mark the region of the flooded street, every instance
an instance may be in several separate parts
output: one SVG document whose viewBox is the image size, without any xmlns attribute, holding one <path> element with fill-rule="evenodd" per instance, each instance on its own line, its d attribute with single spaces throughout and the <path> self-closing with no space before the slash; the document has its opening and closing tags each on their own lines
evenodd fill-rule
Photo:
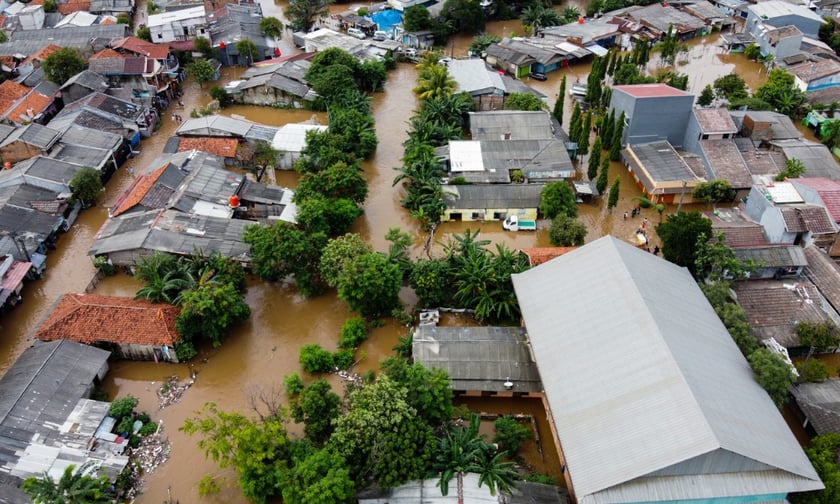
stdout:
<svg viewBox="0 0 840 504">
<path fill-rule="evenodd" d="M 235 483 L 235 475 L 223 471 L 197 451 L 196 442 L 177 431 L 183 420 L 211 400 L 226 410 L 248 411 L 248 393 L 256 387 L 281 387 L 283 375 L 300 371 L 297 348 L 306 343 L 318 343 L 330 350 L 336 349 L 340 328 L 349 314 L 346 305 L 331 292 L 313 299 L 302 299 L 291 286 L 249 279 L 246 300 L 252 311 L 250 321 L 234 330 L 221 348 L 201 347 L 199 356 L 190 364 L 178 365 L 123 361 L 113 362 L 105 386 L 111 398 L 131 394 L 140 399 L 140 409 L 148 411 L 155 420 L 161 419 L 172 444 L 171 459 L 147 478 L 138 503 L 160 504 L 170 496 L 182 502 L 247 503 Z M 152 138 L 143 140 L 140 154 L 114 175 L 97 207 L 83 212 L 71 231 L 60 237 L 57 250 L 50 252 L 46 277 L 26 284 L 22 294 L 25 302 L 4 315 L 0 352 L 0 371 L 4 371 L 30 343 L 26 338 L 62 293 L 84 291 L 95 272 L 87 253 L 94 236 L 107 217 L 107 210 L 131 183 L 134 177 L 155 167 L 151 165 L 176 127 L 165 112 L 162 127 Z M 400 204 L 401 189 L 391 187 L 407 136 L 406 124 L 417 102 L 412 90 L 417 79 L 414 65 L 402 64 L 389 74 L 386 90 L 372 97 L 379 145 L 375 155 L 363 164 L 370 190 L 364 213 L 353 228 L 378 250 L 386 250 L 385 234 L 389 227 L 400 227 L 421 244 L 425 236 Z M 688 64 L 679 69 L 692 74 L 691 88 L 696 94 L 707 83 L 738 68 L 751 87 L 761 83 L 760 66 L 746 61 L 741 55 L 721 55 L 716 47 L 717 35 L 692 41 Z M 629 241 L 641 218 L 623 220 L 622 213 L 636 204 L 632 199 L 641 194 L 622 165 L 613 162 L 609 179 L 621 178 L 621 199 L 612 216 L 605 211 L 605 198 L 580 205 L 580 216 L 590 229 L 587 242 L 609 233 Z M 544 411 L 538 401 L 503 401 L 470 398 L 462 400 L 474 411 L 533 414 L 542 442 L 542 454 L 533 440 L 525 446 L 527 457 L 537 471 L 559 476 L 559 466 Z M 500 222 L 484 223 L 445 223 L 439 227 L 435 239 L 441 243 L 450 233 L 481 229 L 483 238 L 515 248 L 550 245 L 547 230 L 530 233 L 503 232 Z M 379 360 L 392 354 L 392 348 L 409 330 L 390 321 L 375 330 L 359 350 L 357 372 L 377 369 Z M 221 113 L 271 125 L 309 120 L 314 112 L 238 106 L 224 109 Z M 164 380 L 173 374 L 185 379 L 193 372 L 197 373 L 196 384 L 185 393 L 182 401 L 159 412 L 155 392 Z M 121 274 L 101 280 L 95 292 L 108 295 L 132 296 L 141 285 L 130 276 Z M 180 115 L 187 117 L 191 109 L 207 105 L 207 90 L 190 81 L 185 83 L 185 106 Z M 228 476 L 229 483 L 218 496 L 198 496 L 198 481 L 206 475 Z M 546 82 L 527 82 L 548 96 L 548 106 L 553 106 L 562 74 L 555 71 Z M 502 36 L 523 32 L 517 20 L 489 23 L 486 31 Z M 465 54 L 472 37 L 458 36 L 448 49 L 457 56 Z M 585 80 L 590 65 L 584 64 L 565 69 L 569 79 Z M 298 177 L 292 172 L 277 172 L 278 184 L 295 187 Z M 281 17 L 282 3 L 263 2 L 265 14 Z M 280 42 L 284 55 L 294 51 L 288 31 Z M 226 69 L 224 80 L 234 80 L 244 69 Z M 660 218 L 652 209 L 642 212 L 654 225 Z M 319 122 L 326 125 L 325 114 L 314 114 Z M 331 377 L 335 391 L 340 392 L 341 384 Z M 351 5 L 343 4 L 332 8 L 346 10 Z M 677 206 L 669 206 L 665 214 L 675 212 Z M 566 113 L 570 115 L 571 103 L 567 102 Z"/>
</svg>

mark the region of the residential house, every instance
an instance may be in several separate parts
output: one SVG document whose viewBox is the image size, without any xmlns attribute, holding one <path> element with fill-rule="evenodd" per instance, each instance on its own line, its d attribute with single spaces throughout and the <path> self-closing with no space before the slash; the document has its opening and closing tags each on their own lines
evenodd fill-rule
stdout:
<svg viewBox="0 0 840 504">
<path fill-rule="evenodd" d="M 78 48 L 85 56 L 100 50 L 113 39 L 124 37 L 128 34 L 129 25 L 119 24 L 99 24 L 90 26 L 67 26 L 60 28 L 47 28 L 40 30 L 16 31 L 9 34 L 9 42 L 5 43 L 17 48 L 22 54 L 33 53 L 42 47 L 45 41 L 64 47 Z M 66 4 L 58 4 L 61 11 L 61 6 Z"/>
<path fill-rule="evenodd" d="M 840 85 L 840 62 L 832 58 L 820 58 L 818 59 L 805 61 L 801 63 L 787 67 L 787 69 L 794 77 L 795 85 L 801 90 L 805 92 L 828 88 L 835 87 Z"/>
<path fill-rule="evenodd" d="M 687 124 L 692 113 L 695 95 L 664 84 L 652 84 L 622 85 L 613 86 L 610 108 L 614 110 L 617 119 L 623 111 L 625 117 L 622 144 L 640 144 L 657 141 L 666 140 L 672 145 L 679 147 L 683 143 Z"/>
<path fill-rule="evenodd" d="M 588 49 L 595 45 L 607 48 L 619 45 L 626 47 L 622 42 L 622 23 L 609 16 L 603 16 L 596 19 L 588 19 L 583 22 L 565 24 L 557 26 L 546 27 L 542 29 L 541 34 L 544 38 L 551 38 L 571 42 Z"/>
<path fill-rule="evenodd" d="M 739 206 L 731 208 L 717 208 L 712 212 L 705 212 L 703 216 L 712 221 L 712 229 L 714 234 L 720 233 L 724 233 L 724 243 L 731 248 L 735 249 L 742 247 L 760 247 L 771 244 L 764 235 L 764 228 L 758 223 L 746 217 L 743 213 Z"/>
<path fill-rule="evenodd" d="M 720 46 L 727 52 L 736 53 L 743 53 L 748 46 L 755 43 L 755 39 L 752 34 L 745 32 L 729 32 L 725 33 L 721 33 L 719 39 Z"/>
<path fill-rule="evenodd" d="M 280 169 L 293 169 L 295 163 L 301 156 L 307 142 L 306 138 L 308 132 L 312 131 L 323 132 L 327 131 L 328 127 L 322 125 L 306 123 L 288 123 L 278 128 L 271 142 L 273 148 L 283 152 L 283 156 L 276 167 Z"/>
<path fill-rule="evenodd" d="M 524 329 L 520 327 L 441 327 L 430 324 L 421 324 L 416 328 L 412 342 L 412 354 L 416 362 L 429 369 L 441 369 L 447 372 L 452 389 L 456 395 L 517 397 L 542 392 L 542 386 Z"/>
<path fill-rule="evenodd" d="M 259 27 L 259 22 L 263 16 L 261 7 L 259 3 L 247 4 L 236 4 L 230 3 L 215 11 L 207 13 L 208 28 L 210 35 L 211 44 L 215 47 L 220 47 L 219 58 L 223 65 L 249 65 L 267 58 L 274 57 L 277 43 L 274 39 L 263 34 Z M 236 42 L 241 40 L 250 40 L 256 48 L 256 54 L 240 54 Z"/>
<path fill-rule="evenodd" d="M 773 280 L 760 280 L 736 282 L 732 286 L 736 301 L 745 311 L 747 320 L 751 327 L 755 336 L 761 341 L 773 339 L 785 348 L 796 349 L 802 346 L 794 326 L 798 322 L 823 322 L 837 319 L 837 313 L 827 303 L 823 303 L 819 290 L 809 279 L 802 277 L 797 279 Z M 801 350 L 795 351 L 800 354 Z"/>
<path fill-rule="evenodd" d="M 60 132 L 36 123 L 31 123 L 25 126 L 20 126 L 16 128 L 0 142 L 0 157 L 6 163 L 14 164 L 38 155 L 43 155 L 47 156 L 51 148 L 57 143 L 60 136 Z"/>
<path fill-rule="evenodd" d="M 788 116 L 773 111 L 730 111 L 730 115 L 738 128 L 741 135 L 750 139 L 756 144 L 760 144 L 776 140 L 800 139 L 802 135 Z"/>
<path fill-rule="evenodd" d="M 11 256 L 19 263 L 26 262 L 31 263 L 31 268 L 26 278 L 34 279 L 41 278 L 46 269 L 46 260 L 45 249 L 39 250 L 42 243 L 40 239 L 36 234 L 30 232 L 0 235 L 0 254 L 7 256 Z"/>
<path fill-rule="evenodd" d="M 840 225 L 840 183 L 830 179 L 822 177 L 803 177 L 786 180 L 791 183 L 806 203 L 824 206 L 831 217 L 834 223 Z"/>
<path fill-rule="evenodd" d="M 544 390 L 546 411 L 572 500 L 581 504 L 697 501 L 715 502 L 783 500 L 788 493 L 822 489 L 822 482 L 774 403 L 753 377 L 752 370 L 688 270 L 607 235 L 565 255 L 512 277 L 513 283 Z M 558 305 L 557 296 L 568 286 L 575 285 L 576 294 Z"/>
<path fill-rule="evenodd" d="M 362 57 L 365 53 L 368 42 L 357 39 L 346 34 L 337 32 L 326 28 L 321 28 L 303 36 L 304 51 L 308 53 L 319 52 L 334 47 L 342 49 L 356 57 Z"/>
<path fill-rule="evenodd" d="M 230 92 L 235 102 L 247 104 L 271 106 L 280 105 L 286 106 L 291 105 L 300 108 L 304 106 L 304 102 L 313 100 L 318 97 L 304 77 L 310 65 L 308 60 L 296 60 L 294 61 L 286 61 L 272 65 L 252 67 L 243 73 L 239 84 Z"/>
<path fill-rule="evenodd" d="M 460 476 L 462 483 L 462 492 L 456 491 L 454 481 L 450 483 L 450 491 L 448 496 L 441 496 L 439 478 L 411 481 L 397 487 L 385 490 L 371 488 L 360 491 L 356 495 L 359 504 L 391 504 L 407 502 L 417 502 L 420 498 L 429 503 L 432 498 L 436 504 L 456 504 L 462 502 L 474 504 L 559 504 L 568 502 L 568 496 L 563 488 L 553 485 L 516 481 L 516 487 L 508 492 L 501 491 L 493 493 L 487 485 L 479 484 L 480 475 L 473 472 L 467 472 Z M 402 2 L 406 0 L 389 0 L 393 2 Z"/>
<path fill-rule="evenodd" d="M 805 177 L 823 177 L 840 182 L 840 169 L 830 150 L 822 143 L 799 138 L 796 139 L 774 140 L 769 142 L 770 148 L 781 152 L 787 161 L 795 159 L 801 162 L 805 168 Z"/>
<path fill-rule="evenodd" d="M 627 10 L 620 17 L 636 20 L 650 31 L 652 38 L 657 39 L 667 34 L 670 27 L 682 41 L 705 33 L 709 28 L 704 20 L 689 13 L 681 11 L 673 6 L 663 2 L 663 3 L 654 3 L 638 9 Z"/>
<path fill-rule="evenodd" d="M 175 134 L 179 136 L 200 137 L 222 137 L 243 139 L 252 142 L 263 141 L 272 142 L 276 135 L 279 128 L 255 123 L 248 121 L 220 115 L 212 115 L 198 118 L 192 118 L 185 120 L 177 129 Z"/>
<path fill-rule="evenodd" d="M 175 41 L 191 40 L 196 37 L 210 39 L 206 13 L 203 5 L 189 8 L 148 15 L 147 25 L 150 30 L 152 43 L 167 43 Z"/>
<path fill-rule="evenodd" d="M 178 60 L 172 53 L 168 44 L 154 44 L 135 37 L 131 36 L 112 41 L 110 47 L 116 51 L 125 55 L 153 59 L 157 63 L 154 67 L 154 71 L 143 76 L 153 91 L 164 102 L 159 104 L 161 109 L 166 107 L 170 101 L 174 100 L 179 87 L 178 83 L 183 80 L 185 73 Z M 134 95 L 138 95 L 138 91 L 134 91 Z"/>
<path fill-rule="evenodd" d="M 2 494 L 7 495 L 29 477 L 39 478 L 46 474 L 57 482 L 68 465 L 81 466 L 88 462 L 95 465 L 113 481 L 128 463 L 127 441 L 110 432 L 113 427 L 113 419 L 106 419 L 110 403 L 88 399 L 107 374 L 109 352 L 70 341 L 61 340 L 47 343 L 36 342 L 22 353 L 0 381 L 0 429 L 8 434 L 0 438 L 0 449 L 5 455 L 0 461 L 0 471 L 4 474 Z M 88 448 L 94 444 L 98 447 L 95 451 Z"/>
<path fill-rule="evenodd" d="M 677 8 L 703 21 L 705 25 L 713 30 L 716 29 L 722 30 L 735 24 L 735 20 L 732 16 L 727 14 L 707 0 L 700 0 L 688 4 L 676 5 Z"/>
<path fill-rule="evenodd" d="M 59 297 L 32 336 L 36 340 L 46 341 L 68 340 L 109 350 L 121 358 L 132 360 L 151 360 L 178 363 L 175 347 L 179 338 L 175 325 L 175 320 L 180 311 L 179 307 L 166 304 L 154 304 L 147 300 L 94 294 L 80 294 L 68 293 Z"/>
<path fill-rule="evenodd" d="M 753 140 L 748 137 L 736 137 L 734 141 L 739 150 L 739 152 L 753 177 L 757 177 L 764 176 L 768 179 L 772 179 L 785 169 L 785 158 L 783 153 L 773 150 L 758 148 Z"/>
<path fill-rule="evenodd" d="M 507 90 L 501 77 L 497 72 L 487 68 L 486 63 L 480 59 L 456 59 L 446 62 L 449 74 L 456 83 L 456 92 L 466 92 L 472 97 L 477 111 L 504 109 L 505 97 Z"/>
<path fill-rule="evenodd" d="M 107 79 L 103 76 L 89 70 L 85 70 L 68 79 L 61 87 L 60 90 L 62 97 L 64 103 L 72 103 L 93 93 L 106 93 L 109 87 Z"/>
<path fill-rule="evenodd" d="M 21 293 L 23 286 L 23 280 L 29 276 L 32 269 L 32 263 L 17 261 L 13 255 L 9 254 L 2 257 L 0 261 L 0 312 L 12 307 L 22 300 Z"/>
<path fill-rule="evenodd" d="M 122 94 L 124 100 L 134 102 L 144 107 L 149 108 L 156 104 L 163 108 L 174 95 L 174 90 L 169 89 L 170 80 L 163 67 L 158 60 L 144 56 L 134 56 L 120 53 L 112 49 L 108 48 L 92 56 L 89 60 L 89 69 L 108 79 L 109 88 L 113 89 L 110 95 L 117 95 L 117 89 L 122 88 L 128 92 Z M 159 94 L 164 99 L 165 103 L 157 103 Z"/>
<path fill-rule="evenodd" d="M 447 208 L 441 218 L 442 221 L 480 221 L 503 220 L 510 215 L 515 215 L 524 220 L 536 220 L 540 200 L 540 194 L 545 185 L 539 184 L 493 184 L 489 185 L 453 185 L 443 186 L 443 198 Z"/>
<path fill-rule="evenodd" d="M 44 28 L 45 14 L 44 9 L 42 5 L 27 5 L 16 14 L 18 24 L 21 30 L 40 30 Z"/>
<path fill-rule="evenodd" d="M 118 134 L 95 130 L 74 124 L 67 127 L 61 134 L 58 144 L 63 150 L 72 147 L 82 147 L 105 151 L 111 160 L 111 164 L 103 166 L 103 177 L 106 181 L 110 175 L 108 171 L 112 166 L 115 171 L 129 158 L 132 153 L 131 147 L 128 141 Z"/>
<path fill-rule="evenodd" d="M 59 2 L 57 8 L 58 12 L 64 16 L 70 15 L 76 12 L 89 12 L 91 0 L 66 0 L 62 2 Z"/>
<path fill-rule="evenodd" d="M 736 192 L 736 198 L 739 199 L 747 195 L 752 184 L 752 176 L 734 140 L 738 130 L 727 110 L 722 108 L 705 109 L 699 108 L 693 110 L 689 118 L 683 142 L 685 150 L 698 155 L 703 162 L 707 180 L 720 179 L 725 180 Z"/>
<path fill-rule="evenodd" d="M 91 0 L 89 10 L 93 14 L 119 17 L 120 16 L 133 17 L 135 10 L 135 0 Z"/>
<path fill-rule="evenodd" d="M 840 379 L 830 379 L 820 382 L 806 382 L 798 383 L 789 390 L 794 399 L 793 403 L 798 414 L 797 416 L 805 430 L 814 435 L 824 435 L 834 433 L 840 433 Z"/>
<path fill-rule="evenodd" d="M 509 183 L 517 178 L 531 182 L 563 179 L 573 177 L 575 173 L 563 141 L 557 138 L 535 139 L 523 139 L 515 138 L 515 129 L 506 139 L 492 140 L 451 140 L 447 147 L 437 150 L 446 164 L 451 180 L 462 179 L 469 183 Z"/>
<path fill-rule="evenodd" d="M 400 40 L 403 46 L 407 48 L 414 48 L 420 50 L 427 50 L 433 47 L 434 43 L 434 33 L 428 30 L 422 30 L 413 32 L 401 31 L 400 25 L 398 25 L 397 30 L 398 36 L 395 36 L 395 39 Z"/>
<path fill-rule="evenodd" d="M 42 66 L 43 61 L 51 54 L 61 48 L 54 44 L 47 44 L 37 51 L 31 54 L 21 61 L 16 58 L 14 60 L 16 63 L 12 71 L 12 75 L 15 81 L 28 87 L 34 87 L 41 83 L 45 78 Z"/>
<path fill-rule="evenodd" d="M 551 260 L 564 254 L 576 249 L 578 247 L 534 247 L 530 248 L 521 248 L 520 252 L 528 258 L 530 267 L 534 267 Z"/>
<path fill-rule="evenodd" d="M 745 24 L 745 30 L 751 33 L 758 39 L 762 25 L 767 24 L 774 27 L 781 27 L 793 25 L 807 37 L 817 38 L 820 25 L 824 23 L 823 19 L 805 5 L 786 2 L 782 0 L 768 0 L 750 5 L 747 9 L 748 14 Z"/>
<path fill-rule="evenodd" d="M 757 266 L 749 275 L 749 279 L 767 279 L 771 278 L 778 279 L 789 277 L 794 278 L 800 277 L 808 263 L 802 248 L 797 245 L 775 244 L 744 246 L 733 249 L 736 258 L 743 261 L 752 261 Z"/>
<path fill-rule="evenodd" d="M 492 67 L 497 68 L 517 78 L 522 78 L 533 72 L 548 73 L 562 67 L 569 65 L 572 61 L 585 58 L 591 55 L 591 51 L 570 42 L 554 43 L 550 40 L 530 39 L 517 38 L 506 38 L 498 43 L 492 44 L 486 49 L 486 60 Z"/>
<path fill-rule="evenodd" d="M 793 25 L 787 25 L 778 27 L 765 23 L 761 23 L 752 33 L 760 50 L 760 54 L 764 57 L 769 57 L 775 61 L 780 61 L 793 55 L 799 53 L 804 36 L 800 29 Z"/>
<path fill-rule="evenodd" d="M 187 152 L 198 150 L 209 153 L 224 159 L 224 165 L 228 167 L 240 167 L 244 165 L 243 153 L 239 149 L 241 140 L 234 138 L 192 137 L 182 137 L 174 136 L 169 139 L 164 148 L 163 152 L 167 154 L 171 154 L 179 152 Z"/>
<path fill-rule="evenodd" d="M 92 93 L 74 102 L 68 104 L 48 123 L 51 128 L 63 131 L 73 125 L 82 126 L 118 134 L 128 140 L 132 147 L 139 145 L 141 135 L 147 137 L 152 134 L 157 116 L 154 111 L 120 99 L 101 93 Z"/>
<path fill-rule="evenodd" d="M 621 151 L 622 161 L 632 175 L 637 185 L 644 193 L 647 198 L 654 202 L 672 204 L 680 202 L 690 203 L 695 201 L 692 193 L 695 187 L 705 181 L 701 173 L 696 172 L 677 151 L 666 141 L 658 141 L 648 143 L 630 144 Z"/>
<path fill-rule="evenodd" d="M 823 298 L 834 311 L 840 313 L 840 265 L 836 262 L 823 250 L 813 245 L 803 248 L 808 264 L 805 270 L 805 274 L 810 281 L 816 286 Z"/>
<path fill-rule="evenodd" d="M 507 137 L 519 139 L 533 140 L 555 138 L 556 134 L 550 115 L 545 111 L 526 111 L 499 110 L 495 111 L 477 113 L 469 112 L 469 123 L 470 135 L 473 140 L 503 140 Z"/>
<path fill-rule="evenodd" d="M 56 23 L 55 28 L 78 27 L 89 27 L 95 25 L 100 20 L 99 16 L 89 13 L 90 12 L 80 10 L 75 12 L 69 13 L 63 16 L 60 21 Z"/>
<path fill-rule="evenodd" d="M 806 203 L 802 196 L 790 182 L 776 182 L 768 185 L 758 184 L 753 186 L 744 208 L 746 216 L 762 225 L 768 240 L 772 243 L 784 243 L 804 246 L 813 243 L 819 246 L 829 247 L 833 244 L 837 234 L 838 228 L 824 206 Z"/>
</svg>

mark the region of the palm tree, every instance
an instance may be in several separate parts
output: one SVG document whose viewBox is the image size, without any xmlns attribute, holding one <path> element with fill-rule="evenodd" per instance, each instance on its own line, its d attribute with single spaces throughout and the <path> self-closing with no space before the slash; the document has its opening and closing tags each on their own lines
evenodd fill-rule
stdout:
<svg viewBox="0 0 840 504">
<path fill-rule="evenodd" d="M 448 95 L 452 94 L 457 84 L 455 80 L 451 78 L 446 67 L 440 64 L 436 64 L 428 68 L 428 70 L 418 78 L 418 83 L 414 91 L 422 101 L 423 100 L 434 97 Z"/>
<path fill-rule="evenodd" d="M 87 474 L 93 462 L 88 462 L 80 467 L 78 471 L 74 471 L 75 466 L 71 465 L 66 468 L 62 476 L 57 483 L 45 472 L 41 478 L 29 477 L 22 484 L 22 490 L 30 496 L 35 504 L 107 504 L 113 502 L 113 496 L 108 494 L 111 484 L 107 476 L 91 476 Z"/>
<path fill-rule="evenodd" d="M 495 446 L 491 445 L 482 447 L 479 457 L 475 464 L 474 469 L 479 475 L 479 488 L 484 484 L 488 485 L 492 496 L 495 496 L 497 492 L 509 492 L 516 487 L 515 481 L 519 478 L 519 473 L 514 469 L 515 463 L 511 461 L 504 460 L 507 455 L 507 451 L 497 452 Z"/>
</svg>

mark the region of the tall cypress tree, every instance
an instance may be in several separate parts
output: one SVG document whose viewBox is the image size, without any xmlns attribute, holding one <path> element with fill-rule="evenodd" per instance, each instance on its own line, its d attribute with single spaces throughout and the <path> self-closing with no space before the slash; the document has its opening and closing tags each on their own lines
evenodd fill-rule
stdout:
<svg viewBox="0 0 840 504">
<path fill-rule="evenodd" d="M 612 92 L 612 87 L 606 87 L 602 90 L 601 99 L 601 108 L 604 109 L 608 108 L 610 104 Z"/>
<path fill-rule="evenodd" d="M 608 183 L 608 176 L 609 172 L 610 160 L 608 156 L 605 156 L 602 160 L 599 174 L 596 183 L 596 189 L 600 195 L 603 195 L 607 187 Z"/>
<path fill-rule="evenodd" d="M 604 148 L 608 150 L 611 148 L 614 126 L 615 118 L 614 113 L 614 109 L 610 109 L 609 113 L 604 119 L 602 123 L 602 129 L 600 134 Z"/>
<path fill-rule="evenodd" d="M 558 122 L 562 127 L 563 121 L 564 105 L 565 101 L 566 85 L 566 75 L 564 74 L 562 78 L 557 99 L 555 103 L 553 113 Z"/>
<path fill-rule="evenodd" d="M 610 57 L 609 64 L 607 70 L 607 74 L 611 77 L 613 76 L 617 65 L 617 61 L 620 56 L 619 52 L 616 50 L 610 50 Z"/>
<path fill-rule="evenodd" d="M 596 136 L 592 147 L 592 151 L 588 161 L 588 168 L 587 175 L 590 181 L 594 180 L 597 176 L 602 154 L 602 141 L 600 136 Z"/>
<path fill-rule="evenodd" d="M 611 187 L 608 202 L 608 210 L 611 214 L 613 208 L 617 205 L 619 198 L 620 183 L 620 179 L 617 177 Z"/>
<path fill-rule="evenodd" d="M 589 139 L 591 130 L 592 112 L 587 112 L 584 118 L 578 142 L 578 155 L 584 155 L 588 154 L 589 150 Z"/>
<path fill-rule="evenodd" d="M 613 136 L 610 153 L 610 159 L 617 162 L 620 158 L 620 152 L 622 145 L 622 141 L 624 126 L 625 115 L 623 111 L 616 121 Z"/>
<path fill-rule="evenodd" d="M 570 141 L 576 142 L 580 136 L 581 122 L 581 112 L 579 104 L 576 100 L 575 103 L 572 114 L 570 119 L 569 132 Z"/>
</svg>

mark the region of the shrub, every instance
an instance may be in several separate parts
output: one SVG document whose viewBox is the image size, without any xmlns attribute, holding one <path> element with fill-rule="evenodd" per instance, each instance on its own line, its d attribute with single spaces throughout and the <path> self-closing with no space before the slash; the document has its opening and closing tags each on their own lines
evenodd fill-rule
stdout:
<svg viewBox="0 0 840 504">
<path fill-rule="evenodd" d="M 284 385 L 288 396 L 292 396 L 297 395 L 305 388 L 305 386 L 299 374 L 297 373 L 292 373 L 285 376 L 284 379 Z"/>
<path fill-rule="evenodd" d="M 108 412 L 108 416 L 115 418 L 118 422 L 123 418 L 130 415 L 139 403 L 138 399 L 131 395 L 129 395 L 122 398 L 115 400 L 111 405 Z"/>
<path fill-rule="evenodd" d="M 354 355 L 354 351 L 351 349 L 343 349 L 336 352 L 332 355 L 333 366 L 343 370 L 349 369 L 353 364 L 355 359 Z"/>
<path fill-rule="evenodd" d="M 218 102 L 220 107 L 224 108 L 229 105 L 233 101 L 230 95 L 222 86 L 212 86 L 209 91 L 210 97 Z"/>
<path fill-rule="evenodd" d="M 531 430 L 521 425 L 517 420 L 510 416 L 501 416 L 495 420 L 494 425 L 496 432 L 493 441 L 498 444 L 501 450 L 506 450 L 511 457 L 516 454 L 524 441 L 533 435 Z"/>
<path fill-rule="evenodd" d="M 144 437 L 151 435 L 157 432 L 158 427 L 157 423 L 153 422 L 149 422 L 144 424 L 138 432 L 139 436 Z"/>
<path fill-rule="evenodd" d="M 809 359 L 807 366 L 803 372 L 803 366 L 797 366 L 797 369 L 801 376 L 801 380 L 807 382 L 820 382 L 826 380 L 830 374 L 827 365 L 822 361 L 815 359 Z"/>
<path fill-rule="evenodd" d="M 327 372 L 331 371 L 334 365 L 333 355 L 318 344 L 308 344 L 300 348 L 299 361 L 304 371 L 311 374 Z"/>
<path fill-rule="evenodd" d="M 122 418 L 117 427 L 117 432 L 121 434 L 125 434 L 127 436 L 131 436 L 133 432 L 133 428 L 134 418 L 130 415 Z"/>
<path fill-rule="evenodd" d="M 340 349 L 352 349 L 358 347 L 361 343 L 367 339 L 367 331 L 365 321 L 362 317 L 353 317 L 346 321 L 341 330 L 341 336 L 338 344 Z"/>
</svg>

